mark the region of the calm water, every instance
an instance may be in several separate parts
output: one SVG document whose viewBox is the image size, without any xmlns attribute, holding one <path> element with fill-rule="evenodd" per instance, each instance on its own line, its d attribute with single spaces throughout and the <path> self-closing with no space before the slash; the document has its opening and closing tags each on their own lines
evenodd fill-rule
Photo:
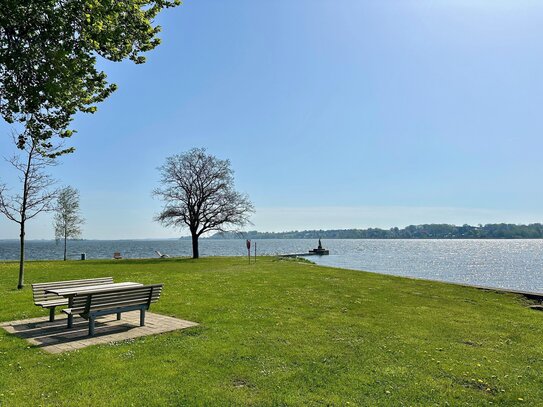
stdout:
<svg viewBox="0 0 543 407">
<path fill-rule="evenodd" d="M 323 240 L 323 245 L 331 250 L 329 256 L 310 256 L 311 260 L 323 265 L 412 277 L 526 290 L 543 291 L 543 240 L 341 240 Z M 69 257 L 78 260 L 81 253 L 86 253 L 88 259 L 111 258 L 114 252 L 121 252 L 124 258 L 141 258 L 156 257 L 155 250 L 174 256 L 191 256 L 191 240 L 168 240 L 150 241 L 119 240 L 113 241 L 87 241 L 69 242 Z M 301 239 L 256 240 L 258 254 L 302 253 L 316 246 L 317 241 Z M 246 255 L 245 240 L 204 240 L 200 241 L 200 255 L 205 256 L 236 256 Z M 29 241 L 27 245 L 27 259 L 62 259 L 62 246 L 52 241 Z M 17 241 L 0 241 L 0 260 L 17 260 L 18 245 Z"/>
</svg>

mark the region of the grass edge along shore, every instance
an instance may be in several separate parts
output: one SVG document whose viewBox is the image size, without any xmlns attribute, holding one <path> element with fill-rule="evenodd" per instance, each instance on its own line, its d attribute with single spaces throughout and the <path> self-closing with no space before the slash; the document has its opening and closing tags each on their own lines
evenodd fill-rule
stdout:
<svg viewBox="0 0 543 407">
<path fill-rule="evenodd" d="M 0 405 L 223 405 L 489 405 L 539 405 L 543 399 L 543 313 L 528 309 L 529 301 L 518 295 L 481 290 L 457 285 L 317 266 L 306 261 L 259 257 L 255 265 L 240 257 L 214 257 L 198 259 L 95 260 L 84 262 L 39 261 L 27 263 L 26 288 L 22 291 L 16 290 L 17 262 L 0 262 L 0 322 L 47 315 L 45 311 L 33 305 L 29 286 L 32 282 L 111 276 L 117 281 L 161 282 L 165 284 L 164 295 L 151 311 L 201 323 L 200 327 L 56 355 L 47 354 L 0 329 Z"/>
</svg>

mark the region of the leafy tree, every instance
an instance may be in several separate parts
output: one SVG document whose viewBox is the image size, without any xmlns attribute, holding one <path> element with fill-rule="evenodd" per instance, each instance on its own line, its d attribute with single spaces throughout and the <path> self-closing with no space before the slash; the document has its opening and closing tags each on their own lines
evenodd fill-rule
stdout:
<svg viewBox="0 0 543 407">
<path fill-rule="evenodd" d="M 58 241 L 62 239 L 64 244 L 63 257 L 65 262 L 67 259 L 67 240 L 70 238 L 78 238 L 81 234 L 81 227 L 84 221 L 80 214 L 79 190 L 69 186 L 60 190 L 58 194 L 54 219 L 55 237 Z"/>
<path fill-rule="evenodd" d="M 254 210 L 253 206 L 248 197 L 234 190 L 233 172 L 229 160 L 222 160 L 212 155 L 206 153 L 206 149 L 196 148 L 184 153 L 168 157 L 165 164 L 159 168 L 161 175 L 161 182 L 162 186 L 154 191 L 155 196 L 160 197 L 165 203 L 163 211 L 154 219 L 166 226 L 188 227 L 192 238 L 193 259 L 199 257 L 198 239 L 203 233 L 211 231 L 223 231 L 232 226 L 242 226 L 249 223 L 248 217 Z"/>
<path fill-rule="evenodd" d="M 23 138 L 24 142 L 23 147 L 24 154 L 14 156 L 7 160 L 18 174 L 22 189 L 21 193 L 10 195 L 6 184 L 0 184 L 0 213 L 4 214 L 8 219 L 19 224 L 20 234 L 20 249 L 18 289 L 22 289 L 24 284 L 25 238 L 26 222 L 32 219 L 42 212 L 51 210 L 56 193 L 51 188 L 55 182 L 45 171 L 48 166 L 55 165 L 55 159 L 41 154 L 38 143 L 32 138 Z M 50 151 L 54 154 L 59 149 L 51 147 Z"/>
<path fill-rule="evenodd" d="M 56 136 L 63 138 L 71 136 L 73 132 L 68 127 L 77 111 L 92 113 L 96 110 L 96 103 L 103 101 L 116 89 L 115 85 L 107 82 L 106 74 L 96 67 L 98 56 L 111 61 L 121 61 L 127 58 L 138 64 L 145 61 L 143 53 L 156 47 L 161 42 L 157 35 L 161 28 L 153 24 L 153 20 L 161 10 L 180 4 L 179 0 L 3 0 L 0 4 L 0 114 L 9 123 L 17 123 L 25 128 L 19 134 L 18 147 L 24 149 L 29 137 L 34 139 L 40 149 L 52 157 L 74 151 L 70 148 L 51 152 L 51 139 Z"/>
<path fill-rule="evenodd" d="M 388 230 L 375 228 L 363 229 L 324 230 L 311 230 L 284 232 L 265 232 L 249 231 L 244 233 L 246 239 L 298 239 L 303 238 L 316 239 L 320 238 L 331 239 L 477 239 L 498 238 L 515 239 L 519 238 L 528 239 L 536 238 L 543 239 L 543 225 L 539 223 L 526 225 L 508 224 L 491 224 L 474 226 L 466 225 L 458 226 L 447 224 L 433 224 L 411 225 L 401 229 L 395 227 Z M 236 238 L 236 234 L 228 233 L 216 233 L 211 237 L 218 238 Z"/>
</svg>

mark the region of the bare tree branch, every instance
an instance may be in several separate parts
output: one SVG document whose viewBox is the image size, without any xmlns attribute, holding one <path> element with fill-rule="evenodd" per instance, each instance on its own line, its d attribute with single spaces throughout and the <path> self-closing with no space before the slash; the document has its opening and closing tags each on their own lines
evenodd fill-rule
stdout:
<svg viewBox="0 0 543 407">
<path fill-rule="evenodd" d="M 20 225 L 20 260 L 18 289 L 23 288 L 24 284 L 25 236 L 26 221 L 32 219 L 42 212 L 51 210 L 56 193 L 52 188 L 55 183 L 54 179 L 45 172 L 46 168 L 56 164 L 55 160 L 44 154 L 40 147 L 39 142 L 30 137 L 24 138 L 21 145 L 21 136 L 13 135 L 14 144 L 23 147 L 20 156 L 14 156 L 6 160 L 14 168 L 18 175 L 18 179 L 21 185 L 21 193 L 10 194 L 5 184 L 0 184 L 0 212 L 8 219 Z M 51 146 L 47 154 L 53 154 L 59 146 Z"/>
<path fill-rule="evenodd" d="M 233 173 L 231 169 L 229 160 L 222 160 L 212 155 L 206 153 L 206 149 L 196 148 L 185 153 L 168 157 L 165 164 L 159 168 L 161 175 L 161 187 L 154 190 L 154 195 L 162 199 L 165 203 L 163 209 L 154 219 L 165 226 L 182 227 L 188 227 L 192 235 L 193 251 L 193 258 L 199 257 L 198 248 L 198 239 L 203 233 L 211 231 L 224 231 L 232 228 L 241 227 L 249 223 L 249 215 L 254 212 L 254 208 L 247 195 L 235 191 Z"/>
</svg>

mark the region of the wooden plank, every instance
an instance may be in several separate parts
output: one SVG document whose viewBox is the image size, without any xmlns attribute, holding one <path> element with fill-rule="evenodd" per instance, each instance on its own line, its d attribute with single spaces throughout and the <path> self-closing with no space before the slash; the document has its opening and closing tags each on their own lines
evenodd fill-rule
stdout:
<svg viewBox="0 0 543 407">
<path fill-rule="evenodd" d="M 62 305 L 66 305 L 68 304 L 68 300 L 63 298 L 59 298 L 61 299 L 46 301 L 36 303 L 36 305 L 46 308 L 49 307 L 59 306 Z"/>
<path fill-rule="evenodd" d="M 79 286 L 68 288 L 50 289 L 46 290 L 47 292 L 62 296 L 76 295 L 79 293 L 85 294 L 89 294 L 115 290 L 122 288 L 144 286 L 140 283 L 130 282 L 122 282 L 124 283 L 103 284 L 99 285 L 87 286 Z"/>
<path fill-rule="evenodd" d="M 69 295 L 76 294 L 80 292 L 84 292 L 86 293 L 95 291 L 112 290 L 119 288 L 131 286 L 137 286 L 142 285 L 138 283 L 126 282 L 121 283 L 103 284 L 97 285 L 68 287 L 64 288 L 52 289 L 47 290 L 48 292 L 53 293 L 59 295 Z"/>
<path fill-rule="evenodd" d="M 122 295 L 115 298 L 109 297 L 111 298 L 96 299 L 98 298 L 91 297 L 91 307 L 100 306 L 106 304 L 114 304 L 123 301 L 135 301 L 148 302 L 149 296 L 147 293 L 140 293 L 137 295 L 132 295 L 128 296 Z"/>
<path fill-rule="evenodd" d="M 72 285 L 84 285 L 87 283 L 94 284 L 92 283 L 109 282 L 113 282 L 113 277 L 104 277 L 102 278 L 85 279 L 75 280 L 70 280 L 51 282 L 36 283 L 32 284 L 32 288 L 39 288 L 53 286 L 59 286 L 63 285 L 67 286 Z"/>
<path fill-rule="evenodd" d="M 158 287 L 162 287 L 162 284 L 149 285 L 145 286 L 143 284 L 137 283 L 132 283 L 128 284 L 128 282 L 126 287 L 120 287 L 115 289 L 114 291 L 121 293 L 126 291 L 130 291 L 135 290 L 139 288 Z M 87 292 L 87 291 L 80 293 L 83 295 L 104 293 L 111 290 L 102 289 L 98 289 L 98 290 L 91 292 Z"/>
<path fill-rule="evenodd" d="M 158 292 L 154 294 L 151 290 L 139 291 L 134 292 L 130 292 L 119 294 L 115 296 L 103 296 L 97 297 L 96 295 L 92 295 L 92 299 L 91 304 L 98 304 L 114 302 L 120 300 L 138 300 L 140 299 L 149 301 L 150 298 L 156 298 L 160 296 Z"/>
<path fill-rule="evenodd" d="M 128 295 L 130 296 L 125 295 L 113 297 L 101 298 L 96 298 L 93 296 L 91 300 L 91 306 L 94 307 L 99 305 L 108 304 L 113 304 L 120 301 L 136 301 L 149 302 L 149 292 L 141 292 L 136 295 Z"/>
<path fill-rule="evenodd" d="M 87 306 L 81 306 L 64 309 L 63 312 L 70 314 L 90 314 L 94 312 L 114 309 L 130 307 L 131 306 L 144 306 L 148 307 L 150 303 L 146 300 L 129 300 L 125 301 L 119 301 L 114 303 L 100 304 L 94 305 L 87 309 Z"/>
<path fill-rule="evenodd" d="M 113 283 L 113 279 L 105 279 L 103 280 L 81 281 L 71 281 L 56 283 L 51 283 L 36 285 L 33 286 L 33 290 L 40 290 L 50 288 L 68 287 L 75 286 L 95 285 L 102 284 L 108 284 Z"/>
<path fill-rule="evenodd" d="M 143 290 L 135 290 L 127 291 L 120 293 L 117 291 L 113 291 L 97 293 L 92 294 L 92 302 L 94 303 L 114 300 L 118 298 L 137 298 L 139 297 L 144 298 L 155 297 L 160 295 L 160 291 L 156 289 L 154 290 L 147 289 Z M 84 294 L 82 292 L 79 296 Z"/>
<path fill-rule="evenodd" d="M 64 287 L 69 288 L 67 287 L 82 286 L 96 285 L 105 284 L 110 284 L 114 282 L 111 280 L 105 280 L 103 281 L 95 281 L 81 282 L 77 282 L 62 284 L 45 284 L 38 287 L 33 287 L 33 291 L 37 292 L 45 290 L 51 288 L 60 288 Z"/>
<path fill-rule="evenodd" d="M 104 304 L 100 304 L 93 306 L 88 310 L 86 309 L 83 311 L 77 311 L 83 313 L 91 313 L 97 311 L 101 311 L 114 309 L 123 308 L 131 306 L 141 306 L 139 305 L 147 306 L 148 301 L 143 300 L 133 301 L 127 300 L 129 301 L 120 301 L 113 303 Z"/>
</svg>

